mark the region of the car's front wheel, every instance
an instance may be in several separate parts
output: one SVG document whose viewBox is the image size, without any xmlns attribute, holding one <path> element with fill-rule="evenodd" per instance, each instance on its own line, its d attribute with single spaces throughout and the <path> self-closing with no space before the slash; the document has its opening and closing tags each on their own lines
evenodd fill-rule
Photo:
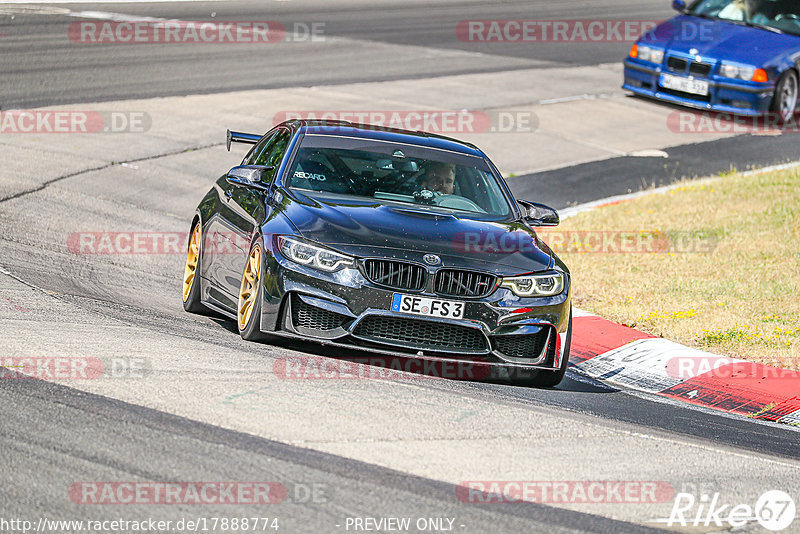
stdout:
<svg viewBox="0 0 800 534">
<path fill-rule="evenodd" d="M 780 78 L 777 84 L 775 94 L 772 102 L 771 111 L 777 114 L 781 124 L 790 121 L 794 116 L 796 109 L 798 97 L 798 90 L 799 86 L 797 73 L 792 70 L 787 70 Z"/>
<path fill-rule="evenodd" d="M 238 301 L 237 312 L 238 329 L 242 338 L 249 341 L 255 341 L 265 338 L 260 330 L 261 303 L 262 293 L 262 279 L 263 251 L 260 243 L 256 241 L 251 247 L 243 272 Z"/>
<path fill-rule="evenodd" d="M 563 380 L 568 366 L 571 343 L 572 331 L 572 310 L 570 314 L 562 361 L 559 369 L 554 371 L 538 371 L 532 375 L 525 373 L 520 373 L 519 375 L 511 374 L 510 379 L 512 384 L 520 386 L 529 386 L 545 388 L 546 387 L 555 387 Z"/>
</svg>

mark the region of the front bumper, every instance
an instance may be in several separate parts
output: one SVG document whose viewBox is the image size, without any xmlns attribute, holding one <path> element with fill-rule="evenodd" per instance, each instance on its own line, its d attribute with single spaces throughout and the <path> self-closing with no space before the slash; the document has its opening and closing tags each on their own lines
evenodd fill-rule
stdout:
<svg viewBox="0 0 800 534">
<path fill-rule="evenodd" d="M 564 291 L 557 296 L 541 298 L 521 298 L 504 288 L 498 288 L 486 298 L 474 299 L 444 297 L 425 292 L 419 295 L 466 303 L 462 319 L 441 319 L 391 311 L 393 294 L 407 292 L 379 287 L 367 280 L 358 269 L 344 269 L 335 273 L 325 273 L 272 256 L 265 271 L 261 324 L 262 331 L 342 347 L 360 347 L 379 353 L 439 361 L 466 361 L 483 364 L 534 369 L 556 370 L 560 368 L 566 348 L 571 305 L 569 275 L 566 280 Z"/>
<path fill-rule="evenodd" d="M 657 66 L 628 58 L 624 62 L 624 79 L 623 88 L 636 94 L 653 98 L 663 101 L 699 109 L 742 115 L 756 116 L 768 113 L 775 89 L 774 84 L 742 81 L 722 78 L 713 74 L 706 78 L 697 78 L 709 82 L 709 95 L 695 95 L 667 89 L 660 86 L 659 80 L 662 73 L 678 75 L 682 75 Z"/>
</svg>

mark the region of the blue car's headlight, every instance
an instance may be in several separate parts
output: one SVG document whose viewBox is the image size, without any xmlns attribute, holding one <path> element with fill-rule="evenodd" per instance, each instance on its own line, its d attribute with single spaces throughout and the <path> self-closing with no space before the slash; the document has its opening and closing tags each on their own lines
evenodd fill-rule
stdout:
<svg viewBox="0 0 800 534">
<path fill-rule="evenodd" d="M 651 62 L 657 64 L 662 64 L 664 57 L 664 50 L 648 46 L 640 45 L 637 48 L 637 53 L 636 57 L 641 60 Z"/>
<path fill-rule="evenodd" d="M 749 81 L 766 82 L 768 79 L 766 72 L 762 69 L 751 66 L 731 63 L 723 61 L 720 67 L 720 75 L 727 78 Z"/>
<path fill-rule="evenodd" d="M 341 269 L 345 267 L 351 267 L 356 264 L 353 258 L 325 248 L 298 239 L 285 236 L 278 236 L 277 241 L 279 249 L 282 255 L 291 261 L 317 269 L 328 272 L 333 272 Z"/>
<path fill-rule="evenodd" d="M 755 67 L 738 65 L 726 62 L 722 62 L 720 69 L 720 75 L 730 78 L 745 80 L 751 80 L 755 72 Z"/>
<path fill-rule="evenodd" d="M 504 277 L 501 281 L 500 285 L 511 290 L 516 295 L 522 297 L 528 297 L 551 296 L 556 295 L 562 292 L 564 288 L 564 274 L 555 272 L 545 274 L 527 275 L 512 277 Z"/>
</svg>

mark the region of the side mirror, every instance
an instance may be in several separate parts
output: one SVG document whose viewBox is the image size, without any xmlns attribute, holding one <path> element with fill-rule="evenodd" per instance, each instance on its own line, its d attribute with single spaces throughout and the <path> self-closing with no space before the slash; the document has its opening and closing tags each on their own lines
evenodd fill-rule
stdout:
<svg viewBox="0 0 800 534">
<path fill-rule="evenodd" d="M 226 178 L 229 183 L 264 190 L 268 190 L 268 185 L 264 183 L 264 179 L 275 169 L 273 166 L 251 165 L 245 165 L 232 168 L 227 174 Z"/>
<path fill-rule="evenodd" d="M 682 13 L 686 11 L 686 2 L 683 0 L 673 0 L 672 3 L 672 8 L 677 11 Z"/>
<path fill-rule="evenodd" d="M 532 226 L 537 227 L 545 227 L 558 226 L 560 222 L 559 216 L 556 210 L 543 204 L 525 201 L 518 201 L 526 213 L 524 217 L 525 221 Z"/>
</svg>

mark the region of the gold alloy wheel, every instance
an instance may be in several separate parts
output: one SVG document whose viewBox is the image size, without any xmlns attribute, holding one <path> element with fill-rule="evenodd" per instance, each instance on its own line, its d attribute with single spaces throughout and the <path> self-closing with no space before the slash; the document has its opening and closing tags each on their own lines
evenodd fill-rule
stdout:
<svg viewBox="0 0 800 534">
<path fill-rule="evenodd" d="M 258 294 L 258 285 L 260 280 L 261 262 L 261 250 L 259 245 L 255 245 L 251 251 L 243 273 L 238 302 L 238 323 L 240 331 L 244 330 L 248 325 L 251 318 Z"/>
<path fill-rule="evenodd" d="M 196 224 L 192 233 L 188 248 L 183 285 L 183 301 L 187 302 L 192 288 L 196 273 L 200 254 L 201 238 L 201 228 L 200 223 Z"/>
</svg>

